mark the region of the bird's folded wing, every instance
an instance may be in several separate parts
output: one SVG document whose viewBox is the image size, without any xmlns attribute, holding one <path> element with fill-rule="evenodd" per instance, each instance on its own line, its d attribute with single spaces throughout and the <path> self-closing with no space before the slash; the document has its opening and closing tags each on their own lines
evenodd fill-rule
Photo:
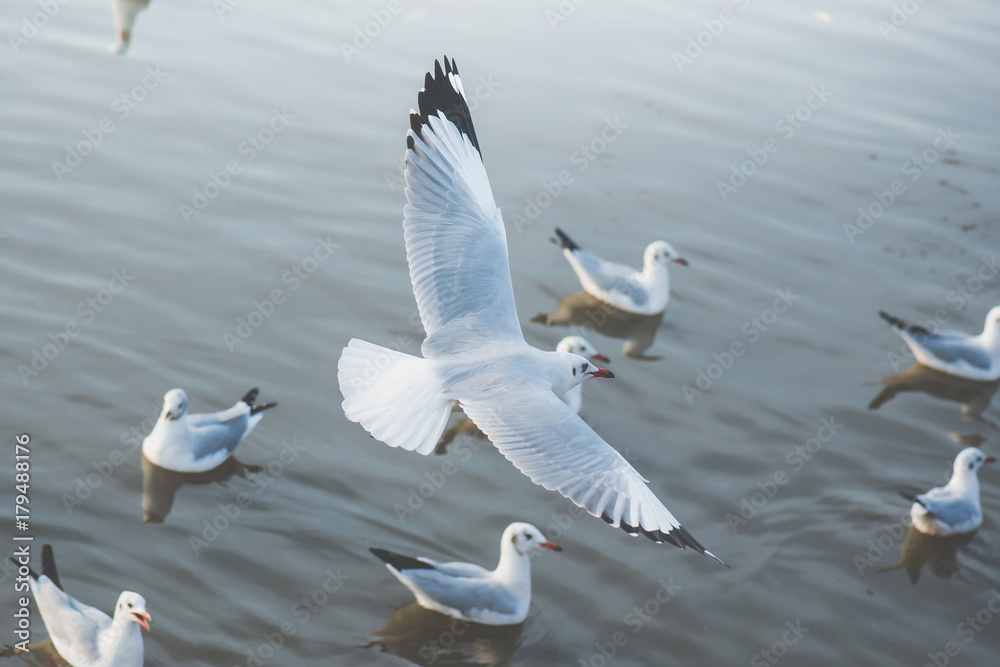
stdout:
<svg viewBox="0 0 1000 667">
<path fill-rule="evenodd" d="M 197 425 L 192 424 L 192 454 L 195 461 L 217 453 L 223 450 L 230 453 L 234 451 L 247 431 L 249 420 L 245 412 L 242 417 L 225 422 L 210 422 Z"/>
<path fill-rule="evenodd" d="M 429 72 L 418 98 L 419 111 L 412 111 L 405 163 L 406 199 L 403 224 L 408 264 L 420 316 L 429 339 L 424 343 L 424 356 L 457 351 L 494 338 L 521 339 L 510 276 L 506 238 L 502 218 L 494 200 L 458 74 L 452 62 L 446 61 L 445 72 L 437 62 L 433 78 Z"/>
<path fill-rule="evenodd" d="M 505 393 L 498 393 L 495 400 L 460 401 L 462 409 L 488 436 L 501 453 L 534 482 L 547 489 L 557 491 L 588 512 L 632 534 L 640 533 L 658 542 L 670 542 L 682 548 L 689 546 L 702 553 L 707 552 L 681 525 L 651 491 L 646 482 L 618 452 L 600 438 L 592 429 L 555 395 L 541 387 L 525 386 Z"/>
<path fill-rule="evenodd" d="M 39 607 L 43 612 L 45 622 L 50 634 L 60 640 L 60 644 L 75 655 L 63 656 L 70 660 L 81 657 L 94 662 L 99 657 L 98 634 L 110 627 L 112 619 L 102 611 L 84 604 L 59 589 L 52 582 L 46 582 L 40 588 L 36 596 Z"/>
<path fill-rule="evenodd" d="M 992 359 L 989 353 L 981 347 L 970 344 L 967 335 L 961 338 L 952 335 L 944 336 L 938 334 L 930 336 L 922 335 L 911 335 L 914 340 L 922 347 L 939 359 L 945 362 L 952 363 L 964 362 L 975 368 L 986 370 L 991 367 Z"/>
<path fill-rule="evenodd" d="M 508 589 L 493 580 L 474 577 L 456 577 L 444 575 L 434 570 L 408 570 L 405 574 L 407 578 L 429 597 L 442 604 L 466 614 L 476 610 L 487 610 L 502 614 L 513 614 L 517 609 L 517 599 Z"/>
<path fill-rule="evenodd" d="M 975 508 L 974 504 L 944 492 L 939 487 L 917 497 L 919 503 L 930 513 L 944 523 L 954 526 L 959 526 L 969 521 L 975 514 Z"/>
</svg>

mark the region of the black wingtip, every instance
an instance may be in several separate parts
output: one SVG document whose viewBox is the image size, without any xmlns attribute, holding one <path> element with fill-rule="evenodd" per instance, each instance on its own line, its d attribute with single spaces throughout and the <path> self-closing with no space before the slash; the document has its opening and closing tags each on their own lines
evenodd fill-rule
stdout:
<svg viewBox="0 0 1000 667">
<path fill-rule="evenodd" d="M 472 120 L 470 110 L 464 95 L 452 83 L 452 76 L 460 81 L 460 75 L 454 59 L 449 60 L 445 55 L 443 69 L 440 61 L 435 60 L 433 77 L 430 72 L 425 74 L 424 87 L 418 94 L 418 110 L 410 114 L 410 127 L 413 134 L 423 139 L 423 129 L 429 125 L 428 118 L 432 115 L 442 116 L 451 122 L 466 136 L 481 155 L 481 151 Z M 407 135 L 407 149 L 414 149 L 413 136 Z"/>
<path fill-rule="evenodd" d="M 39 576 L 34 570 L 29 567 L 28 572 L 29 576 L 34 580 L 37 581 Z M 20 563 L 12 557 L 9 557 L 10 562 L 14 564 L 17 568 L 22 567 Z"/>
<path fill-rule="evenodd" d="M 380 548 L 369 548 L 370 552 L 384 562 L 401 571 L 405 570 L 420 569 L 435 569 L 431 565 L 417 559 Z"/>
<path fill-rule="evenodd" d="M 556 239 L 550 239 L 555 243 L 565 249 L 572 251 L 579 249 L 579 245 L 575 243 L 572 239 L 559 228 L 555 228 L 555 232 L 558 238 Z"/>
<path fill-rule="evenodd" d="M 60 590 L 64 590 L 59 577 L 56 565 L 53 548 L 48 543 L 42 546 L 41 561 L 42 575 L 47 576 Z"/>
<path fill-rule="evenodd" d="M 888 313 L 884 311 L 880 310 L 878 314 L 883 319 L 895 328 L 907 331 L 912 334 L 921 335 L 929 335 L 931 332 L 924 327 L 919 325 L 910 325 L 904 320 Z"/>
<path fill-rule="evenodd" d="M 259 387 L 254 387 L 247 392 L 240 400 L 253 408 L 255 401 L 259 393 Z"/>
<path fill-rule="evenodd" d="M 669 543 L 679 548 L 684 549 L 689 547 L 696 551 L 713 559 L 731 570 L 730 566 L 704 547 L 685 527 L 679 526 L 665 533 L 659 530 L 651 531 L 641 527 L 634 527 L 621 520 L 618 527 L 633 536 L 641 534 L 657 543 Z M 614 520 L 606 515 L 600 516 L 606 523 L 613 524 Z"/>
<path fill-rule="evenodd" d="M 251 410 L 250 415 L 252 416 L 259 413 L 277 406 L 279 404 L 276 402 L 271 402 L 258 405 L 251 405 Z"/>
</svg>

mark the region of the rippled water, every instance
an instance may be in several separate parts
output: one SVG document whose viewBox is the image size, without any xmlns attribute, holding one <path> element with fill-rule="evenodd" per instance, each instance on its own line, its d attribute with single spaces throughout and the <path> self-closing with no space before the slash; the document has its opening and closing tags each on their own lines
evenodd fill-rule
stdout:
<svg viewBox="0 0 1000 667">
<path fill-rule="evenodd" d="M 897 525 L 908 504 L 896 494 L 938 484 L 963 442 L 997 453 L 997 415 L 992 387 L 955 385 L 942 378 L 903 378 L 877 411 L 868 408 L 888 374 L 905 369 L 899 340 L 875 314 L 881 308 L 918 320 L 946 317 L 948 327 L 976 331 L 1000 292 L 993 256 L 1000 245 L 997 119 L 1000 10 L 991 4 L 944 0 L 923 4 L 904 21 L 889 2 L 849 2 L 826 6 L 781 1 L 569 4 L 534 3 L 154 1 L 138 13 L 127 55 L 112 56 L 113 13 L 104 0 L 68 1 L 31 39 L 12 39 L 40 9 L 34 1 L 13 0 L 3 6 L 0 192 L 3 432 L 32 434 L 32 532 L 55 547 L 64 584 L 75 596 L 107 610 L 126 587 L 145 594 L 155 623 L 146 638 L 147 665 L 605 664 L 636 665 L 923 665 L 934 656 L 961 665 L 994 665 L 1000 644 L 996 615 L 977 632 L 964 625 L 1000 591 L 1000 476 L 990 467 L 982 472 L 985 525 L 966 544 L 926 544 Z M 425 458 L 383 446 L 343 417 L 335 375 L 339 351 L 353 335 L 416 353 L 422 336 L 404 260 L 399 172 L 409 109 L 427 69 L 443 52 L 459 60 L 494 191 L 507 219 L 515 296 L 528 342 L 550 349 L 567 331 L 530 321 L 579 289 L 573 274 L 547 238 L 556 224 L 608 257 L 636 264 L 647 241 L 667 238 L 691 263 L 672 270 L 673 301 L 643 359 L 623 357 L 620 338 L 589 333 L 619 379 L 584 386 L 584 417 L 626 454 L 696 537 L 733 566 L 628 536 L 591 517 L 569 520 L 567 501 L 532 484 L 484 441 L 458 433 L 445 454 Z M 503 526 L 514 519 L 534 522 L 566 548 L 534 561 L 534 599 L 528 622 L 515 629 L 465 628 L 423 611 L 368 551 L 370 546 L 492 565 Z M 221 410 L 255 385 L 279 404 L 240 448 L 241 467 L 224 481 L 146 479 L 137 447 L 169 387 L 184 386 L 195 411 Z M 13 606 L 8 567 L 0 600 Z M 44 664 L 38 654 L 11 664 Z"/>
</svg>

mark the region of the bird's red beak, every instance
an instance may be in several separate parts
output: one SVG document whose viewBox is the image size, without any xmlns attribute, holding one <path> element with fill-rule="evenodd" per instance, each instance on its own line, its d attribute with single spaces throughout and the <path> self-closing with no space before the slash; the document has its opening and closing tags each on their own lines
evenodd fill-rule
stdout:
<svg viewBox="0 0 1000 667">
<path fill-rule="evenodd" d="M 554 542 L 550 541 L 540 542 L 539 546 L 545 549 L 558 552 L 564 551 L 559 545 Z"/>
<path fill-rule="evenodd" d="M 149 631 L 150 627 L 151 617 L 148 612 L 143 611 L 139 612 L 131 612 L 136 620 L 145 630 Z"/>
<path fill-rule="evenodd" d="M 991 455 L 987 455 L 989 456 L 986 456 L 983 462 L 984 464 L 987 463 L 995 463 L 997 459 L 993 456 Z"/>
<path fill-rule="evenodd" d="M 610 359 L 604 354 L 599 352 L 597 352 L 590 356 L 590 359 L 600 361 L 605 363 L 609 363 Z"/>
<path fill-rule="evenodd" d="M 688 266 L 688 262 L 685 258 L 678 257 L 673 260 L 674 262 L 684 266 Z"/>
<path fill-rule="evenodd" d="M 588 373 L 591 377 L 611 378 L 615 378 L 614 374 L 610 371 L 602 368 L 599 368 L 595 370 Z"/>
<path fill-rule="evenodd" d="M 172 413 L 169 411 L 168 411 L 164 414 L 164 418 L 167 419 L 172 419 Z"/>
</svg>

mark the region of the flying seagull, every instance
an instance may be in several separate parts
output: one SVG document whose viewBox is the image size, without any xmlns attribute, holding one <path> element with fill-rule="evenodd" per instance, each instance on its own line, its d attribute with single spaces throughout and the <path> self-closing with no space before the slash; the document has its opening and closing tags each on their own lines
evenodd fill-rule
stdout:
<svg viewBox="0 0 1000 667">
<path fill-rule="evenodd" d="M 645 481 L 619 453 L 600 438 L 560 397 L 587 378 L 614 376 L 577 354 L 543 351 L 525 343 L 515 309 L 503 220 L 492 193 L 457 67 L 445 57 L 444 69 L 438 61 L 418 96 L 419 111 L 411 111 L 405 162 L 406 198 L 403 227 L 411 281 L 426 335 L 419 358 L 352 338 L 338 362 L 338 377 L 345 414 L 386 444 L 427 455 L 433 452 L 455 404 L 487 435 L 500 452 L 535 483 L 563 495 L 593 515 L 629 532 L 715 557 L 692 536 L 655 496 Z"/>
</svg>

